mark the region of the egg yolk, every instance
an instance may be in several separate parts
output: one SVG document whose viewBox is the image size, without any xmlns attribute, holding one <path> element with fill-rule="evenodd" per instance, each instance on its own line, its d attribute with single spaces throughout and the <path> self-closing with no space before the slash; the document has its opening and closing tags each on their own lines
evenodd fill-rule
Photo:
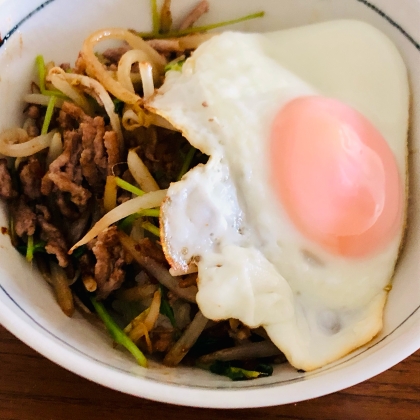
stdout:
<svg viewBox="0 0 420 420">
<path fill-rule="evenodd" d="M 371 255 L 385 246 L 394 236 L 400 227 L 403 209 L 403 188 L 394 156 L 387 143 L 377 129 L 359 112 L 337 100 L 316 96 L 308 96 L 292 100 L 277 113 L 272 128 L 270 142 L 271 176 L 274 189 L 283 207 L 300 232 L 332 253 L 347 257 L 361 257 Z"/>
</svg>

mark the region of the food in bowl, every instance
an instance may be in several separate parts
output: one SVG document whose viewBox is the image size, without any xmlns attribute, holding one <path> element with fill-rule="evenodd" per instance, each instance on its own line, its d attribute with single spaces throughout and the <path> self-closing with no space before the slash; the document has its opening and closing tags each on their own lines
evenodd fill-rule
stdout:
<svg viewBox="0 0 420 420">
<path fill-rule="evenodd" d="M 295 367 L 309 371 L 332 361 L 370 340 L 380 330 L 383 306 L 400 245 L 404 222 L 408 92 L 404 66 L 395 48 L 382 34 L 365 24 L 341 21 L 265 35 L 236 34 L 229 32 L 206 41 L 187 61 L 177 57 L 169 65 L 164 84 L 155 96 L 153 71 L 166 63 L 137 37 L 123 30 L 97 32 L 86 41 L 75 73 L 54 67 L 48 70 L 48 80 L 53 86 L 41 87 L 42 94 L 58 89 L 75 103 L 48 100 L 50 114 L 55 105 L 62 106 L 58 120 L 44 126 L 59 124 L 58 131 L 10 149 L 24 149 L 35 144 L 48 145 L 51 163 L 40 187 L 41 201 L 58 194 L 49 215 L 41 203 L 32 203 L 31 216 L 41 230 L 47 252 L 52 250 L 51 240 L 44 239 L 55 214 L 84 213 L 82 232 L 70 227 L 69 234 L 76 236 L 73 256 L 67 256 L 68 246 L 56 251 L 57 261 L 43 271 L 59 292 L 69 295 L 65 277 L 78 280 L 72 285 L 80 306 L 95 307 L 119 341 L 134 349 L 97 300 L 105 298 L 115 315 L 124 318 L 131 311 L 126 333 L 146 349 L 169 349 L 163 361 L 175 366 L 203 330 L 207 344 L 219 334 L 231 343 L 228 348 L 198 359 L 204 364 L 220 361 L 212 370 L 249 377 L 265 375 L 266 367 L 221 364 L 229 358 L 251 358 L 249 351 L 240 357 L 237 351 L 264 349 L 263 357 L 278 357 L 280 348 Z M 122 37 L 144 53 L 125 51 L 117 66 L 109 57 L 102 64 L 93 54 L 94 41 L 109 35 Z M 311 116 L 314 109 L 325 110 L 309 129 L 320 145 L 308 156 L 302 148 L 292 155 L 290 140 L 305 141 L 298 131 L 303 115 Z M 181 275 L 181 284 L 164 269 L 161 251 L 145 236 L 144 229 L 156 233 L 157 226 L 147 218 L 161 216 L 162 246 L 175 274 Z M 289 47 L 295 43 L 320 42 L 328 53 L 311 75 L 310 55 L 304 47 L 290 54 Z M 347 201 L 340 199 L 341 189 L 335 186 L 333 198 L 341 205 L 342 214 L 328 204 L 329 180 L 337 180 L 340 174 L 347 182 Z M 195 301 L 195 281 L 199 287 L 199 310 L 177 341 L 183 311 L 188 313 L 187 301 Z M 27 257 L 43 247 L 33 232 L 18 230 L 25 239 Z M 90 207 L 92 196 L 103 196 L 105 215 L 79 242 L 78 240 L 103 211 Z M 322 123 L 327 133 L 345 132 L 347 141 L 338 149 L 333 136 L 315 136 L 317 124 Z M 151 142 L 153 150 L 130 150 L 126 157 L 120 153 L 122 121 L 125 142 L 134 146 Z M 116 293 L 113 289 L 124 277 L 132 258 L 147 270 L 133 274 Z M 340 67 L 344 45 L 355 42 L 354 35 L 365 47 L 363 56 L 346 49 L 346 66 Z M 135 92 L 136 74 L 131 75 L 133 63 L 140 62 L 144 107 L 139 106 L 143 101 Z M 15 162 L 20 172 L 39 173 L 33 159 Z M 370 98 L 369 86 L 379 75 L 384 97 Z M 184 152 L 185 160 L 177 163 L 172 150 L 163 149 L 163 159 L 156 159 L 157 150 L 176 146 Z M 106 109 L 109 121 L 92 118 L 99 102 Z M 278 150 L 278 129 L 290 133 L 284 150 Z M 64 273 L 72 259 L 81 259 L 80 273 Z M 196 163 L 200 163 L 165 191 L 153 191 L 176 179 Z M 116 186 L 141 196 L 116 206 L 116 201 L 131 198 Z M 133 296 L 144 305 L 143 312 L 131 305 Z M 346 162 L 344 174 L 330 164 Z M 206 318 L 231 320 L 212 326 Z M 331 74 L 320 71 L 334 58 Z M 97 299 L 85 299 L 86 291 L 97 291 Z M 99 100 L 93 105 L 83 93 L 87 91 Z M 203 153 L 190 148 L 178 131 Z M 153 65 L 142 65 L 145 51 Z M 303 181 L 292 178 L 296 172 L 306 176 Z M 126 167 L 118 163 L 126 161 L 131 174 L 123 175 Z M 163 283 L 172 293 L 156 286 L 156 280 Z M 312 208 L 318 218 L 308 221 Z M 108 227 L 126 217 L 119 227 Z M 145 363 L 140 353 L 134 351 L 140 363 Z M 365 156 L 360 165 L 354 154 Z M 357 132 L 354 149 L 354 126 L 364 133 Z M 74 149 L 81 157 L 72 162 Z M 365 174 L 372 175 L 372 182 L 366 182 Z M 88 166 L 76 168 L 82 159 Z M 143 129 L 148 124 L 164 127 Z M 275 347 L 260 327 L 264 326 Z M 193 350 L 200 352 L 200 339 Z M 83 70 L 101 84 L 87 78 Z M 323 217 L 331 207 L 330 219 Z M 29 136 L 17 131 L 24 141 Z M 40 252 L 34 254 L 42 265 Z M 312 193 L 321 192 L 321 201 Z M 369 265 L 374 274 L 368 279 Z M 121 120 L 115 115 L 120 107 Z M 385 114 L 375 112 L 381 106 Z M 189 164 L 193 152 L 196 160 Z M 155 209 L 164 201 L 161 211 Z"/>
</svg>

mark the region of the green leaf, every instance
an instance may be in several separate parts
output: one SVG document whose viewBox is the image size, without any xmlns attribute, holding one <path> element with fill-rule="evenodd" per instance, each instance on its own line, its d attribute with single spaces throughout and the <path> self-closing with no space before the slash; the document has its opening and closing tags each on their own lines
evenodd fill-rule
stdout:
<svg viewBox="0 0 420 420">
<path fill-rule="evenodd" d="M 263 377 L 272 376 L 273 370 L 271 366 L 265 364 L 261 364 L 257 366 L 256 370 L 252 371 L 237 367 L 232 366 L 231 362 L 217 361 L 208 367 L 211 372 L 219 375 L 228 377 L 234 381 L 248 380 Z"/>
<path fill-rule="evenodd" d="M 127 349 L 135 358 L 139 365 L 143 367 L 147 367 L 147 359 L 141 351 L 127 335 L 123 331 L 115 322 L 112 318 L 108 313 L 102 303 L 97 302 L 95 298 L 91 297 L 90 299 L 98 315 L 101 319 L 105 325 L 109 333 L 113 339 L 116 343 L 121 345 Z"/>
<path fill-rule="evenodd" d="M 122 116 L 123 110 L 125 103 L 117 98 L 115 98 L 113 99 L 114 107 L 114 112 L 120 116 L 121 118 Z"/>
<path fill-rule="evenodd" d="M 78 259 L 85 253 L 87 249 L 86 245 L 83 245 L 79 247 L 72 253 L 72 256 Z"/>
<path fill-rule="evenodd" d="M 33 236 L 28 236 L 28 241 L 27 245 L 18 245 L 16 248 L 21 254 L 25 256 L 28 261 L 31 262 L 35 253 L 39 253 L 46 252 L 45 249 L 46 242 L 44 241 L 40 241 L 36 243 L 33 242 Z"/>
<path fill-rule="evenodd" d="M 177 178 L 177 181 L 181 180 L 182 177 L 187 173 L 190 168 L 191 163 L 195 153 L 197 149 L 192 146 L 191 147 L 188 152 L 183 163 L 183 165 L 179 174 Z"/>
<path fill-rule="evenodd" d="M 168 317 L 173 327 L 176 328 L 176 323 L 173 309 L 169 303 L 167 299 L 167 290 L 161 286 L 160 288 L 161 292 L 161 300 L 160 313 Z"/>
<path fill-rule="evenodd" d="M 184 63 L 185 63 L 186 59 L 182 59 L 184 60 L 179 60 L 168 63 L 165 67 L 164 70 L 166 72 L 171 70 L 176 71 L 181 71 Z"/>
</svg>

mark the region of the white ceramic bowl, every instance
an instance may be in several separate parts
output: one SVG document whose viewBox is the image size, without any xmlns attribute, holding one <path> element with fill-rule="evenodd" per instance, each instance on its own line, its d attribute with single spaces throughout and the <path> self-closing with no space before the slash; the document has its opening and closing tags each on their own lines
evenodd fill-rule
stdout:
<svg viewBox="0 0 420 420">
<path fill-rule="evenodd" d="M 212 0 L 210 13 L 204 17 L 203 22 L 214 22 L 261 10 L 266 10 L 266 18 L 237 25 L 236 30 L 267 31 L 338 18 L 355 18 L 371 23 L 390 37 L 398 47 L 409 70 L 412 95 L 410 141 L 410 183 L 411 195 L 408 230 L 404 248 L 398 264 L 393 287 L 386 307 L 384 329 L 374 341 L 333 364 L 313 372 L 302 374 L 287 365 L 276 367 L 273 377 L 238 383 L 197 369 L 185 368 L 172 369 L 155 365 L 146 370 L 136 365 L 130 356 L 112 347 L 110 338 L 77 314 L 72 320 L 65 317 L 56 304 L 50 289 L 40 277 L 11 246 L 8 236 L 0 234 L 0 322 L 20 339 L 53 361 L 78 374 L 104 385 L 130 394 L 164 402 L 203 407 L 241 408 L 285 404 L 324 395 L 353 385 L 380 373 L 404 359 L 420 347 L 420 257 L 420 126 L 420 29 L 420 0 L 285 0 Z M 28 88 L 28 82 L 34 75 L 34 58 L 38 53 L 57 62 L 74 61 L 83 40 L 91 32 L 102 27 L 117 26 L 148 30 L 151 26 L 148 0 L 0 0 L 0 32 L 7 40 L 0 48 L 0 130 L 16 125 L 20 122 L 23 105 L 20 99 Z M 180 17 L 195 0 L 173 0 L 174 14 Z M 7 226 L 6 213 L 0 210 L 0 226 Z"/>
</svg>

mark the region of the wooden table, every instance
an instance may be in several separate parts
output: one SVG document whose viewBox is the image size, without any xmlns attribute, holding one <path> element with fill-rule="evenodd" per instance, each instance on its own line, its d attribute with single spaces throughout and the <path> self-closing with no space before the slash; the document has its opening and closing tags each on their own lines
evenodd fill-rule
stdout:
<svg viewBox="0 0 420 420">
<path fill-rule="evenodd" d="M 370 380 L 346 390 L 330 395 L 312 400 L 290 405 L 258 409 L 234 410 L 215 410 L 180 407 L 144 400 L 116 392 L 79 377 L 52 363 L 22 343 L 0 326 L 0 420 L 126 420 L 134 419 L 139 420 L 192 420 L 239 419 L 243 420 L 258 419 L 270 420 L 279 419 L 307 419 L 338 420 L 343 419 L 360 420 L 420 420 L 420 351 L 393 368 Z"/>
</svg>

